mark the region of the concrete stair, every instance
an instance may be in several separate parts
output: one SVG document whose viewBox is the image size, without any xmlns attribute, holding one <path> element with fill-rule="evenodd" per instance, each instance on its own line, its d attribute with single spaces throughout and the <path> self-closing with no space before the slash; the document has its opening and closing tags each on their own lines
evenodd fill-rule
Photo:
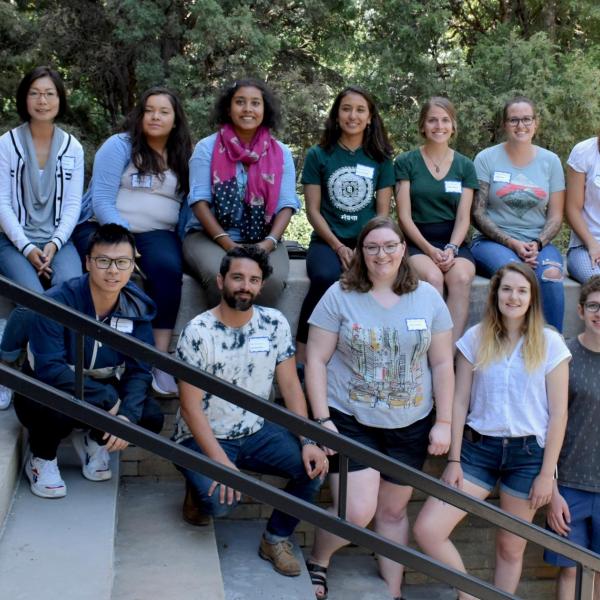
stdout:
<svg viewBox="0 0 600 600">
<path fill-rule="evenodd" d="M 0 532 L 3 523 L 9 511 L 14 495 L 17 479 L 20 472 L 23 452 L 23 431 L 11 406 L 8 410 L 0 411 Z"/>
</svg>

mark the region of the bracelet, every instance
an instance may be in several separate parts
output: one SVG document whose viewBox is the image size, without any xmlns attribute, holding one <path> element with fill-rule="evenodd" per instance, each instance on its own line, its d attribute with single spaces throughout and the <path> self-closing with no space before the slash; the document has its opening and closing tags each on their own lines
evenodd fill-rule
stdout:
<svg viewBox="0 0 600 600">
<path fill-rule="evenodd" d="M 335 250 L 336 255 L 337 254 L 339 250 L 340 249 L 344 247 L 344 244 L 340 244 Z"/>
<path fill-rule="evenodd" d="M 273 244 L 274 245 L 274 249 L 276 249 L 279 243 L 279 239 L 278 241 L 274 236 L 268 235 L 264 238 L 267 240 L 270 240 Z"/>
<path fill-rule="evenodd" d="M 543 248 L 543 244 L 541 240 L 542 239 L 537 238 L 533 241 L 537 244 L 538 252 L 542 252 L 541 251 Z"/>
<path fill-rule="evenodd" d="M 455 244 L 451 243 L 447 243 L 444 247 L 444 250 L 449 249 L 451 249 L 455 257 L 458 255 L 459 251 L 459 247 Z"/>
<path fill-rule="evenodd" d="M 453 462 L 458 463 L 462 462 L 460 460 L 452 459 L 447 459 L 447 462 Z"/>
<path fill-rule="evenodd" d="M 326 417 L 324 418 L 314 418 L 313 420 L 317 423 L 321 425 L 329 421 L 333 421 L 331 417 Z"/>
<path fill-rule="evenodd" d="M 438 423 L 451 424 L 451 421 L 448 420 L 436 419 L 435 423 Z"/>
<path fill-rule="evenodd" d="M 309 438 L 305 437 L 301 440 L 301 446 L 303 447 L 308 445 L 312 445 L 316 446 L 318 445 L 317 442 Z"/>
<path fill-rule="evenodd" d="M 223 232 L 213 236 L 212 240 L 215 241 L 216 241 L 221 238 L 226 236 L 229 237 L 229 234 L 225 232 Z"/>
</svg>

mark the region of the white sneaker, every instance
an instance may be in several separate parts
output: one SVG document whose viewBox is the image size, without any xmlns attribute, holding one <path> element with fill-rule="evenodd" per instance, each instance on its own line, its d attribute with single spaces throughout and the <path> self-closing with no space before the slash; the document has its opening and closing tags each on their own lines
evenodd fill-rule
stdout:
<svg viewBox="0 0 600 600">
<path fill-rule="evenodd" d="M 9 408 L 12 398 L 13 391 L 9 388 L 3 385 L 0 385 L 0 410 L 5 410 Z"/>
<path fill-rule="evenodd" d="M 49 460 L 42 459 L 31 455 L 29 459 L 26 463 L 26 474 L 30 482 L 30 488 L 32 493 L 37 496 L 44 498 L 61 498 L 66 496 L 67 491 L 66 486 L 61 476 L 57 463 L 57 459 Z"/>
<path fill-rule="evenodd" d="M 111 479 L 112 475 L 109 453 L 104 445 L 100 445 L 89 436 L 89 432 L 79 432 L 75 431 L 72 437 L 74 447 L 78 454 L 82 464 L 82 474 L 88 480 L 97 482 Z"/>
<path fill-rule="evenodd" d="M 161 395 L 176 395 L 178 392 L 178 388 L 173 376 L 163 371 L 153 367 L 152 372 L 152 389 L 157 393 Z"/>
</svg>

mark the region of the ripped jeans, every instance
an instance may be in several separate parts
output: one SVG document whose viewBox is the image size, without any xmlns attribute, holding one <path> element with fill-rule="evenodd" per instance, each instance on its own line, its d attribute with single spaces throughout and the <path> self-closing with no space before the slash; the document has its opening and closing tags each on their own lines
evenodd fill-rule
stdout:
<svg viewBox="0 0 600 600">
<path fill-rule="evenodd" d="M 548 324 L 554 327 L 562 334 L 564 312 L 563 257 L 554 245 L 550 244 L 542 248 L 538 256 L 538 264 L 534 271 L 540 284 L 544 316 Z M 517 254 L 505 246 L 485 238 L 478 238 L 471 244 L 471 251 L 475 259 L 478 273 L 486 277 L 491 277 L 497 270 L 508 262 L 517 261 L 522 262 Z M 561 274 L 560 278 L 556 279 L 545 275 L 545 271 L 550 268 L 557 268 Z"/>
</svg>

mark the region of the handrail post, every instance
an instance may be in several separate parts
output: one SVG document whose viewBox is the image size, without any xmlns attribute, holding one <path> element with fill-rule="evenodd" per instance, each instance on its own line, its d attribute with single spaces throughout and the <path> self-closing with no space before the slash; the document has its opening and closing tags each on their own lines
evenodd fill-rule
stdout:
<svg viewBox="0 0 600 600">
<path fill-rule="evenodd" d="M 76 357 L 75 374 L 76 378 L 75 387 L 75 395 L 80 401 L 84 401 L 84 345 L 85 337 L 79 330 L 76 334 Z"/>
<path fill-rule="evenodd" d="M 338 516 L 341 519 L 346 519 L 347 503 L 348 468 L 349 460 L 347 455 L 339 454 L 339 482 L 338 499 L 339 497 Z"/>
<path fill-rule="evenodd" d="M 577 569 L 575 598 L 578 600 L 593 600 L 594 594 L 594 588 L 595 572 L 588 568 L 582 566 L 581 563 L 577 563 Z"/>
</svg>

